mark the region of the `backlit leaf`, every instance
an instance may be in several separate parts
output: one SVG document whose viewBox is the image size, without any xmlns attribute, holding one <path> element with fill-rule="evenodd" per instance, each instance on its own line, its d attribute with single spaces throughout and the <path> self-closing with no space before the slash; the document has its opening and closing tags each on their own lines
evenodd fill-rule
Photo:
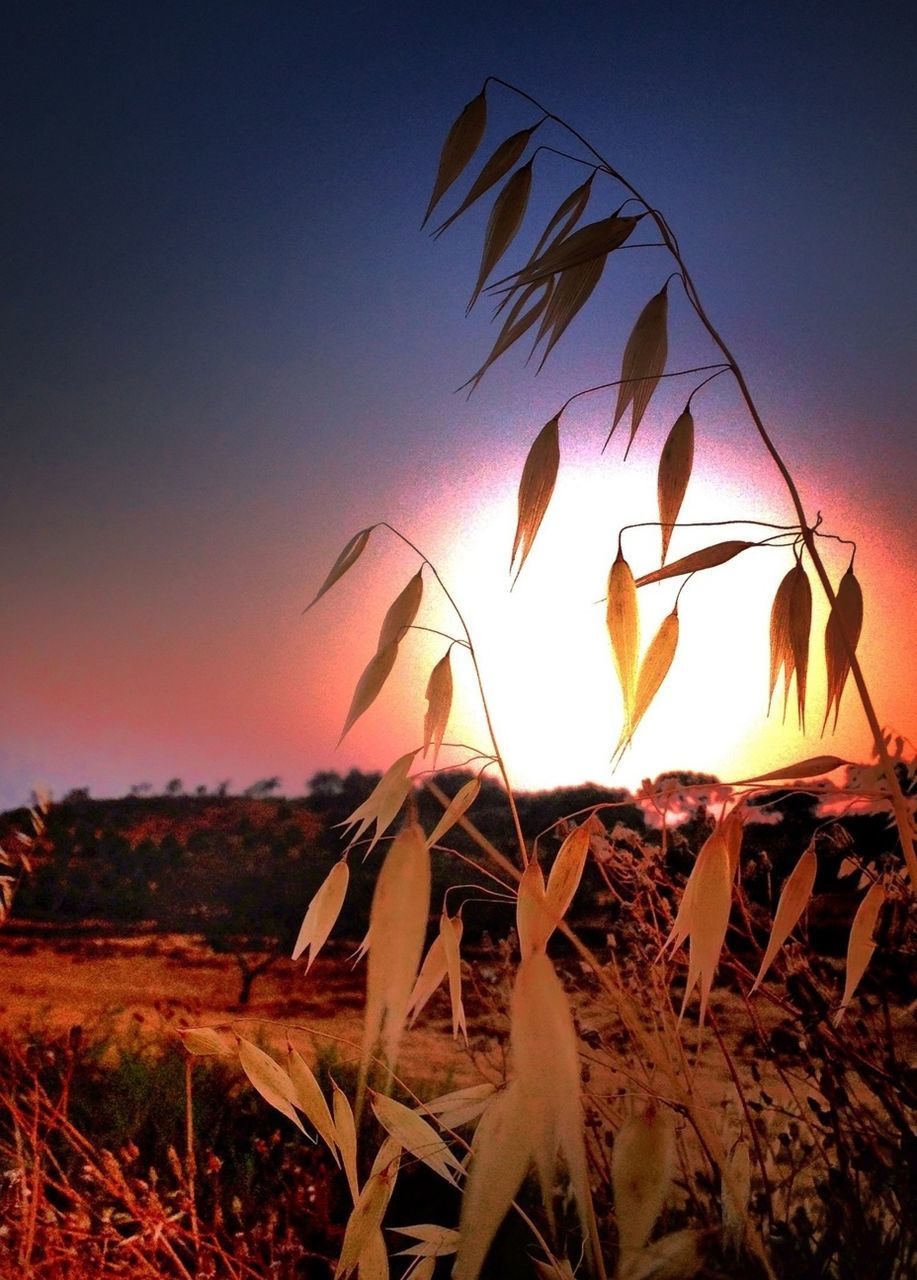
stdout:
<svg viewBox="0 0 917 1280">
<path fill-rule="evenodd" d="M 325 943 L 336 922 L 345 898 L 349 880 L 349 871 L 346 861 L 341 860 L 334 866 L 311 901 L 305 916 L 293 949 L 292 958 L 296 961 L 308 948 L 309 954 L 306 968 L 307 972 Z"/>
<path fill-rule="evenodd" d="M 632 410 L 630 436 L 625 454 L 626 458 L 651 397 L 664 370 L 667 353 L 667 319 L 668 297 L 666 284 L 643 308 L 628 339 L 623 355 L 617 401 L 612 427 L 608 439 L 610 439 L 628 407 Z"/>
<path fill-rule="evenodd" d="M 836 730 L 841 698 L 850 669 L 850 657 L 843 638 L 845 634 L 854 652 L 859 641 L 863 618 L 863 599 L 860 586 L 851 568 L 847 570 L 838 587 L 835 603 L 830 612 L 825 633 L 825 651 L 828 693 L 826 711 L 822 731 L 824 733 L 833 705 L 834 711 L 833 729 Z"/>
<path fill-rule="evenodd" d="M 459 207 L 437 230 L 435 234 L 440 235 L 464 212 L 493 186 L 504 177 L 520 158 L 525 150 L 538 124 L 514 134 L 503 142 L 488 159 Z"/>
<path fill-rule="evenodd" d="M 421 602 L 423 590 L 422 571 L 418 570 L 388 609 L 381 628 L 376 651 L 381 652 L 394 643 L 396 645 L 401 641 L 413 622 Z"/>
<path fill-rule="evenodd" d="M 473 1139 L 470 1166 L 461 1204 L 459 1226 L 459 1244 L 453 1275 L 454 1280 L 476 1280 L 498 1229 L 522 1183 L 531 1161 L 532 1146 L 526 1113 L 521 1103 L 521 1093 L 518 1082 L 513 1082 L 493 1099 L 482 1115 Z"/>
<path fill-rule="evenodd" d="M 486 98 L 483 90 L 467 104 L 452 125 L 446 137 L 440 157 L 437 175 L 422 226 L 426 224 L 433 210 L 441 198 L 462 173 L 473 156 L 483 136 L 486 124 Z"/>
<path fill-rule="evenodd" d="M 751 990 L 755 991 L 761 983 L 778 952 L 797 923 L 808 903 L 814 886 L 818 860 L 811 844 L 802 854 L 794 869 L 785 882 L 778 904 L 770 937 L 758 974 Z"/>
<path fill-rule="evenodd" d="M 335 562 L 319 590 L 303 612 L 308 612 L 314 605 L 352 566 L 359 557 L 364 549 L 375 526 L 371 526 L 360 531 L 349 540 Z"/>
<path fill-rule="evenodd" d="M 398 649 L 398 642 L 393 642 L 375 653 L 361 675 L 356 687 L 344 727 L 339 740 L 338 746 L 350 729 L 372 704 L 380 692 L 394 665 Z"/>
<path fill-rule="evenodd" d="M 876 946 L 873 935 L 880 911 L 884 903 L 886 895 L 882 885 L 876 881 L 870 888 L 861 902 L 852 923 L 847 952 L 845 985 L 841 1004 L 833 1020 L 835 1027 L 839 1024 L 865 972 Z"/>
<path fill-rule="evenodd" d="M 372 1094 L 372 1108 L 382 1127 L 406 1150 L 448 1182 L 455 1185 L 455 1173 L 462 1172 L 462 1167 L 442 1138 L 430 1124 L 414 1111 L 384 1094 Z"/>
<path fill-rule="evenodd" d="M 558 431 L 559 419 L 556 415 L 542 428 L 531 447 L 524 466 L 518 493 L 518 517 L 510 564 L 510 572 L 519 553 L 519 561 L 516 573 L 517 579 L 525 562 L 548 506 L 554 488 L 559 466 L 559 438 Z"/>
<path fill-rule="evenodd" d="M 672 1182 L 675 1153 L 674 1125 L 670 1111 L 651 1103 L 625 1121 L 615 1136 L 612 1151 L 612 1186 L 622 1265 L 629 1263 L 634 1252 L 644 1246 L 662 1210 Z"/>
<path fill-rule="evenodd" d="M 689 408 L 685 408 L 674 424 L 663 447 L 658 468 L 657 487 L 658 504 L 662 543 L 661 564 L 665 564 L 669 544 L 682 504 L 693 466 L 694 444 L 694 420 Z"/>
<path fill-rule="evenodd" d="M 532 183 L 532 160 L 513 173 L 497 197 L 490 215 L 485 233 L 483 253 L 478 277 L 468 309 L 473 306 L 487 279 L 514 239 L 524 218 Z"/>
<path fill-rule="evenodd" d="M 704 570 L 721 565 L 755 544 L 749 541 L 737 540 L 728 540 L 689 554 L 637 579 L 636 586 L 641 587 L 655 582 Z"/>
<path fill-rule="evenodd" d="M 253 1086 L 270 1105 L 287 1117 L 305 1134 L 304 1128 L 294 1108 L 296 1089 L 288 1073 L 270 1056 L 250 1041 L 240 1038 L 238 1048 L 240 1064 Z"/>
<path fill-rule="evenodd" d="M 480 792 L 481 782 L 479 776 L 471 779 L 463 785 L 449 803 L 428 839 L 428 846 L 434 846 L 453 827 L 470 808 Z"/>
<path fill-rule="evenodd" d="M 433 766 L 435 770 L 438 753 L 441 747 L 451 709 L 453 693 L 453 681 L 451 665 L 451 646 L 442 659 L 437 662 L 431 673 L 426 690 L 427 707 L 424 720 L 423 743 L 423 753 L 425 757 L 431 745 L 433 746 Z"/>
<path fill-rule="evenodd" d="M 622 694 L 624 710 L 624 734 L 630 734 L 635 706 L 637 666 L 639 647 L 639 613 L 634 579 L 629 566 L 623 558 L 620 547 L 609 574 L 606 619 L 614 661 Z"/>
</svg>

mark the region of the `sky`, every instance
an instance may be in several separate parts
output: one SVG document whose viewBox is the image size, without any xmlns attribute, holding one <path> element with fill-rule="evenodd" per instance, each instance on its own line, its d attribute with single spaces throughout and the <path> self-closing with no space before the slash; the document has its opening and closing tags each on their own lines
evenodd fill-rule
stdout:
<svg viewBox="0 0 917 1280">
<path fill-rule="evenodd" d="M 620 255 L 539 376 L 511 352 L 468 399 L 454 391 L 484 359 L 493 335 L 485 302 L 465 317 L 490 202 L 486 197 L 436 242 L 420 229 L 444 134 L 488 74 L 516 84 L 571 122 L 667 215 L 710 315 L 731 346 L 811 512 L 856 543 L 866 608 L 861 654 L 881 721 L 914 736 L 915 576 L 913 550 L 917 152 L 917 14 L 908 4 L 519 4 L 109 3 L 33 3 L 4 7 L 0 116 L 3 122 L 0 510 L 2 572 L 0 806 L 22 802 L 36 783 L 116 795 L 141 782 L 243 786 L 273 774 L 295 795 L 317 769 L 382 768 L 421 742 L 426 679 L 447 642 L 425 632 L 406 638 L 387 688 L 339 747 L 340 729 L 386 608 L 417 567 L 416 555 L 379 529 L 355 569 L 305 617 L 301 613 L 351 534 L 379 520 L 393 523 L 435 563 L 471 629 L 498 740 L 514 783 L 533 788 L 590 779 L 630 786 L 667 768 L 692 768 L 734 779 L 807 754 L 869 755 L 865 718 L 848 688 L 837 734 L 820 740 L 767 713 L 769 607 L 791 553 L 758 550 L 693 580 L 681 599 L 681 642 L 670 676 L 617 772 L 609 767 L 622 716 L 600 600 L 622 524 L 654 518 L 658 451 L 697 378 L 661 383 L 625 465 L 618 436 L 602 456 L 612 399 L 587 396 L 563 423 L 558 487 L 525 570 L 511 594 L 508 569 L 521 467 L 535 435 L 572 392 L 619 377 L 622 349 L 639 310 L 672 269 L 659 248 Z M 779 478 L 758 444 L 728 376 L 696 397 L 697 454 L 683 519 L 792 519 Z M 520 245 L 526 253 L 555 206 L 582 177 L 579 165 L 542 153 Z M 456 701 L 447 739 L 491 751 L 466 654 L 454 650 Z M 501 139 L 538 119 L 530 103 L 492 85 L 486 139 L 455 194 Z M 668 369 L 711 363 L 717 355 L 673 289 Z M 815 605 L 809 731 L 822 725 L 824 607 Z M 419 623 L 455 635 L 457 622 L 427 570 Z M 657 531 L 625 534 L 625 552 L 638 573 L 658 565 Z M 642 591 L 645 640 L 673 601 L 671 583 Z M 608 215 L 623 198 L 609 182 L 595 193 L 588 217 Z M 703 545 L 707 533 L 680 531 L 672 555 Z M 835 582 L 847 565 L 842 546 L 825 544 Z M 583 154 L 553 123 L 542 141 Z"/>
</svg>

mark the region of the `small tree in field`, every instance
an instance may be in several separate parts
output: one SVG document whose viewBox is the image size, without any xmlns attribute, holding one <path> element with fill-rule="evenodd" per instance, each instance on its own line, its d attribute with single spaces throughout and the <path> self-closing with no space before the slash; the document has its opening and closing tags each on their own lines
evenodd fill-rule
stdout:
<svg viewBox="0 0 917 1280">
<path fill-rule="evenodd" d="M 830 612 L 823 641 L 828 693 L 822 732 L 835 722 L 847 683 L 852 682 L 873 736 L 875 764 L 831 783 L 846 761 L 827 753 L 723 785 L 704 776 L 671 775 L 644 786 L 640 799 L 657 813 L 663 836 L 661 851 L 626 840 L 613 825 L 617 801 L 599 803 L 545 832 L 524 831 L 491 718 L 473 639 L 447 582 L 406 534 L 383 521 L 351 536 L 309 607 L 355 565 L 372 537 L 394 536 L 417 556 L 417 569 L 382 618 L 377 647 L 358 680 L 342 734 L 369 710 L 390 674 L 430 588 L 444 593 L 456 620 L 428 677 L 424 725 L 349 817 L 346 849 L 309 906 L 294 952 L 312 962 L 331 932 L 348 890 L 350 847 L 385 845 L 362 949 L 368 955 L 366 1013 L 354 1105 L 336 1088 L 330 1109 L 309 1068 L 306 1029 L 284 1029 L 282 1061 L 258 1047 L 242 1022 L 231 1027 L 242 1068 L 268 1101 L 296 1122 L 303 1113 L 342 1163 L 353 1202 L 336 1275 L 388 1275 L 388 1245 L 382 1226 L 400 1165 L 420 1162 L 463 1191 L 458 1223 L 399 1225 L 415 1280 L 432 1277 L 438 1258 L 453 1258 L 457 1280 L 477 1280 L 508 1211 L 515 1207 L 532 1235 L 532 1265 L 542 1276 L 570 1276 L 579 1257 L 600 1278 L 613 1271 L 624 1280 L 694 1276 L 709 1266 L 741 1265 L 741 1275 L 834 1275 L 850 1264 L 848 1231 L 864 1242 L 863 1266 L 882 1249 L 884 1276 L 904 1276 L 915 1244 L 904 1223 L 900 1156 L 913 1099 L 887 1063 L 894 1045 L 875 1042 L 877 1023 L 848 1017 L 846 1034 L 836 1032 L 869 963 L 888 902 L 904 902 L 917 883 L 912 806 L 913 760 L 880 725 L 857 654 L 863 606 L 852 553 L 840 581 L 832 581 L 822 553 L 826 540 L 845 542 L 807 513 L 796 482 L 763 421 L 739 364 L 706 312 L 668 220 L 579 133 L 524 92 L 491 77 L 455 120 L 445 141 L 425 222 L 478 154 L 493 93 L 508 90 L 532 105 L 532 122 L 492 150 L 440 232 L 495 188 L 471 303 L 486 294 L 496 301 L 499 329 L 492 349 L 468 383 L 473 388 L 508 350 L 528 338 L 543 362 L 596 290 L 609 259 L 649 230 L 667 256 L 655 291 L 637 316 L 613 382 L 572 392 L 535 436 L 520 479 L 511 572 L 522 572 L 552 497 L 568 408 L 581 397 L 608 394 L 613 404 L 609 438 L 624 424 L 631 444 L 661 379 L 686 379 L 686 401 L 660 452 L 658 475 L 659 565 L 634 574 L 624 527 L 609 555 L 605 621 L 624 710 L 615 758 L 626 751 L 667 677 L 679 644 L 679 599 L 693 579 L 759 546 L 785 558 L 786 571 L 770 610 L 770 694 L 794 695 L 800 724 L 806 715 L 813 584 L 827 596 Z M 457 823 L 475 840 L 493 893 L 514 906 L 519 954 L 510 974 L 508 1055 L 466 1089 L 421 1104 L 400 1081 L 402 1101 L 390 1096 L 403 1034 L 441 983 L 448 992 L 453 1037 L 473 1041 L 463 1002 L 462 915 L 475 899 L 430 902 L 430 849 L 444 849 Z M 809 902 L 828 833 L 800 851 L 767 921 L 755 916 L 742 890 L 743 832 L 750 800 L 795 789 L 886 814 L 898 832 L 898 857 L 880 866 L 857 865 L 864 891 L 851 927 L 842 993 L 792 939 Z M 785 484 L 793 519 L 783 525 L 749 519 L 683 526 L 678 517 L 694 466 L 694 422 L 706 385 L 720 377 L 732 378 L 748 411 L 748 422 Z M 782 1016 L 803 1045 L 791 1065 L 773 1056 L 781 1104 L 741 1071 L 717 1020 L 713 978 L 720 967 L 747 1011 L 748 1036 L 770 1047 L 768 1022 Z M 465 668 L 481 698 L 489 742 L 451 746 L 475 771 L 450 799 L 421 766 L 446 748 L 454 681 Z M 620 910 L 625 947 L 596 955 L 564 922 L 587 862 L 594 859 Z M 555 151 L 575 166 L 577 182 L 514 270 L 501 265 L 520 234 L 542 151 Z M 701 796 L 716 817 L 677 896 L 664 872 L 666 826 L 674 814 L 691 812 L 690 796 Z M 715 361 L 687 369 L 669 359 L 668 306 L 678 290 L 716 351 Z M 488 769 L 503 781 L 517 848 L 495 848 L 474 825 L 474 806 Z M 707 1026 L 730 1097 L 716 1116 L 696 1085 Z M 672 608 L 648 643 L 640 641 L 641 588 L 671 583 Z M 418 823 L 412 794 L 418 780 L 442 803 L 442 816 L 428 832 Z M 561 934 L 579 963 L 577 988 L 553 958 Z M 826 1180 L 836 1157 L 842 1169 L 877 1167 L 874 1181 Z M 796 1004 L 772 989 L 783 955 L 800 996 Z M 674 530 L 693 529 L 698 546 L 673 560 L 668 553 Z M 213 1030 L 192 1032 L 197 1052 L 225 1051 L 226 1040 Z M 700 992 L 697 1023 L 684 1018 L 694 991 Z M 562 151 L 542 140 L 551 130 L 566 133 Z M 396 836 L 387 835 L 406 802 L 408 818 Z M 599 1082 L 583 1090 L 584 1061 Z M 838 1080 L 856 1076 L 839 1103 Z M 431 905 L 437 922 L 425 951 Z M 786 1180 L 772 1147 L 785 1152 Z"/>
</svg>

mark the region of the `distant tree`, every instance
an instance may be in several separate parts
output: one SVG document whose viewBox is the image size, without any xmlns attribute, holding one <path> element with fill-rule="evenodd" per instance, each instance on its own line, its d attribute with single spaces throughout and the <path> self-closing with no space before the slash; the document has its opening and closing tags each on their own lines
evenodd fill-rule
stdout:
<svg viewBox="0 0 917 1280">
<path fill-rule="evenodd" d="M 87 785 L 83 787 L 73 788 L 66 793 L 63 798 L 61 803 L 65 805 L 71 805 L 85 803 L 90 797 L 90 789 Z"/>
<path fill-rule="evenodd" d="M 207 786 L 204 784 L 199 784 L 195 789 L 195 795 L 199 797 L 203 797 L 207 795 Z"/>
<path fill-rule="evenodd" d="M 231 783 L 231 779 L 226 779 L 219 782 L 214 789 L 214 795 L 220 798 L 225 798 L 228 794 Z"/>
<path fill-rule="evenodd" d="M 344 784 L 342 776 L 336 771 L 325 770 L 316 772 L 306 783 L 307 791 L 311 798 L 324 799 L 341 796 Z"/>
<path fill-rule="evenodd" d="M 280 787 L 282 780 L 280 776 L 275 775 L 257 781 L 245 789 L 243 793 L 246 797 L 257 799 L 264 799 L 269 797 Z"/>
<path fill-rule="evenodd" d="M 141 797 L 150 794 L 152 790 L 152 784 L 145 781 L 130 786 L 130 795 L 134 797 Z"/>
<path fill-rule="evenodd" d="M 165 787 L 165 793 L 170 796 L 177 796 L 183 794 L 183 782 L 181 778 L 175 777 L 168 781 Z"/>
</svg>

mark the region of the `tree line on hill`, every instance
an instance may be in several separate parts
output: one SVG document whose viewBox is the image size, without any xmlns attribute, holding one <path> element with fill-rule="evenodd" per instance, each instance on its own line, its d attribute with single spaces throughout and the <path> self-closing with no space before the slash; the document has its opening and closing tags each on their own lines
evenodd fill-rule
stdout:
<svg viewBox="0 0 917 1280">
<path fill-rule="evenodd" d="M 214 950 L 233 955 L 240 970 L 240 1003 L 246 1003 L 256 977 L 290 950 L 310 899 L 344 849 L 340 826 L 371 792 L 382 775 L 354 769 L 345 774 L 322 770 L 310 779 L 304 797 L 277 796 L 280 778 L 263 779 L 233 796 L 226 785 L 186 793 L 180 779 L 171 780 L 161 795 L 151 795 L 143 783 L 118 799 L 93 799 L 86 788 L 76 788 L 50 807 L 14 904 L 13 920 L 77 925 L 92 921 L 114 929 L 144 924 L 163 931 L 200 934 Z M 769 821 L 751 824 L 746 835 L 743 875 L 748 896 L 772 906 L 783 880 L 820 823 L 815 796 L 776 791 L 761 799 Z M 604 824 L 613 835 L 608 849 L 660 850 L 660 830 L 648 823 L 645 807 L 626 791 L 589 784 L 517 795 L 520 818 L 527 835 L 547 831 L 562 818 L 602 804 Z M 462 885 L 450 898 L 450 911 L 466 899 L 465 940 L 505 936 L 514 917 L 508 904 L 488 896 L 488 878 L 455 855 L 433 851 L 433 909 L 438 913 L 446 887 Z M 702 791 L 685 805 L 680 825 L 667 832 L 665 856 L 659 869 L 676 891 L 713 822 Z M 335 936 L 356 942 L 365 933 L 376 867 L 362 868 L 363 848 L 357 845 L 351 855 L 351 883 Z M 607 878 L 614 866 L 589 866 L 576 902 L 579 926 L 609 931 L 619 914 Z M 485 778 L 471 815 L 482 834 L 500 849 L 512 850 L 515 834 L 502 786 Z M 852 843 L 867 862 L 882 856 L 892 845 L 883 821 L 873 816 L 845 818 L 836 848 Z M 442 813 L 441 806 L 424 787 L 415 792 L 420 822 L 429 831 Z M 0 847 L 25 826 L 25 811 L 0 814 Z M 835 888 L 840 857 L 823 857 L 816 890 Z M 456 827 L 446 842 L 464 857 L 480 861 L 480 850 Z M 472 775 L 460 770 L 435 775 L 442 792 L 451 797 Z M 684 785 L 717 780 L 683 772 L 672 776 Z M 559 842 L 551 834 L 539 844 L 551 857 Z M 378 865 L 379 845 L 368 859 Z"/>
</svg>

